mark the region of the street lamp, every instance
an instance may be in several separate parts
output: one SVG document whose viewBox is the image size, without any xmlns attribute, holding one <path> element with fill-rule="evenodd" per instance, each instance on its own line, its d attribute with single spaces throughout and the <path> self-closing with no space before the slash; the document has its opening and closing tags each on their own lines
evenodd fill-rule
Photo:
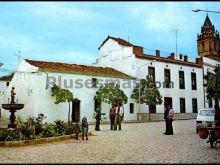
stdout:
<svg viewBox="0 0 220 165">
<path fill-rule="evenodd" d="M 138 67 L 138 78 L 140 81 L 140 69 L 144 66 L 148 65 L 153 62 L 156 62 L 155 58 L 154 60 L 146 64 L 142 65 Z M 139 114 L 140 112 L 140 92 L 141 84 L 141 80 L 139 83 L 139 94 L 138 98 L 139 102 Z"/>
<path fill-rule="evenodd" d="M 207 12 L 220 13 L 220 12 L 216 11 L 204 10 L 199 9 L 195 9 L 191 11 L 196 12 L 201 12 L 199 11 Z"/>
</svg>

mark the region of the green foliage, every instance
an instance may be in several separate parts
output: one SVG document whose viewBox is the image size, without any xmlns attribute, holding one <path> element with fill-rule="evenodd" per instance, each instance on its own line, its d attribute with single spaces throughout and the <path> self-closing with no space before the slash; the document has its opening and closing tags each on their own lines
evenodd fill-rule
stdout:
<svg viewBox="0 0 220 165">
<path fill-rule="evenodd" d="M 54 126 L 54 125 L 50 123 L 46 123 L 43 125 L 42 132 L 42 137 L 52 137 L 58 134 L 56 132 Z"/>
<path fill-rule="evenodd" d="M 26 121 L 22 121 L 22 120 L 18 118 L 17 121 L 17 129 L 19 130 L 20 134 L 20 135 L 19 139 L 26 140 L 35 138 L 35 129 L 34 127 L 32 118 L 28 118 Z"/>
<path fill-rule="evenodd" d="M 55 96 L 56 98 L 55 104 L 58 104 L 62 102 L 69 102 L 73 101 L 73 95 L 70 91 L 66 89 L 62 89 L 56 85 L 54 84 L 55 85 L 51 88 L 52 92 L 52 96 Z"/>
<path fill-rule="evenodd" d="M 107 84 L 105 86 L 101 87 L 100 88 L 96 93 L 96 97 L 97 99 L 102 101 L 103 102 L 110 104 L 117 103 L 126 104 L 128 99 L 128 98 L 124 92 L 116 85 L 111 83 Z"/>
<path fill-rule="evenodd" d="M 206 90 L 207 94 L 207 98 L 208 100 L 215 99 L 219 100 L 220 98 L 220 66 L 216 66 L 214 70 L 214 73 L 208 72 L 206 77 L 205 77 L 207 81 L 207 86 Z"/>
<path fill-rule="evenodd" d="M 9 141 L 20 140 L 28 140 L 38 138 L 47 137 L 51 137 L 59 135 L 68 135 L 73 134 L 73 124 L 70 122 L 66 122 L 59 120 L 54 121 L 55 124 L 51 123 L 44 123 L 43 120 L 47 117 L 43 114 L 38 114 L 38 117 L 29 117 L 26 121 L 22 121 L 21 118 L 17 117 L 16 121 L 17 125 L 17 129 L 13 130 L 13 131 L 6 129 L 0 129 L 0 141 L 5 141 L 5 140 Z"/>
<path fill-rule="evenodd" d="M 64 125 L 65 134 L 68 135 L 73 134 L 73 123 L 69 122 L 65 122 Z"/>
<path fill-rule="evenodd" d="M 55 123 L 54 130 L 55 128 L 56 133 L 61 135 L 65 134 L 65 125 L 64 121 L 58 120 L 54 121 Z"/>
<path fill-rule="evenodd" d="M 47 118 L 46 117 L 45 115 L 41 113 L 42 114 L 38 114 L 38 117 L 34 118 L 36 117 L 33 117 L 33 123 L 35 127 L 35 134 L 38 135 L 42 133 L 43 129 L 42 126 L 43 128 L 43 120 Z"/>
<path fill-rule="evenodd" d="M 69 102 L 69 107 L 68 118 L 68 122 L 70 122 L 70 101 L 71 103 L 74 99 L 72 92 L 70 92 L 70 91 L 66 89 L 62 89 L 55 84 L 54 85 L 51 89 L 52 91 L 52 96 L 55 96 L 56 99 L 55 104 L 58 104 L 62 102 Z"/>
<path fill-rule="evenodd" d="M 148 76 L 147 75 L 146 79 L 141 79 L 140 84 L 137 84 L 137 85 L 133 91 L 131 98 L 135 100 L 137 103 L 149 105 L 155 105 L 162 104 L 162 96 L 160 94 L 159 90 L 155 87 L 153 79 Z M 139 92 L 140 91 L 140 99 L 139 96 Z M 139 90 L 139 86 L 140 86 L 140 90 Z"/>
</svg>

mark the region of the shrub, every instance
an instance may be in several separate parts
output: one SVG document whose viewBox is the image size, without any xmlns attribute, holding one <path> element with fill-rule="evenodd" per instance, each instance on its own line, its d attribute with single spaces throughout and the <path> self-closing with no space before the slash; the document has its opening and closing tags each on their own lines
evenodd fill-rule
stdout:
<svg viewBox="0 0 220 165">
<path fill-rule="evenodd" d="M 45 123 L 42 128 L 42 137 L 51 137 L 57 135 L 57 134 L 54 128 L 54 125 L 49 123 L 50 124 L 46 123 Z"/>
<path fill-rule="evenodd" d="M 65 134 L 66 130 L 65 132 L 65 122 L 60 120 L 53 121 L 55 122 L 54 130 L 55 129 L 58 135 L 62 135 Z"/>
</svg>

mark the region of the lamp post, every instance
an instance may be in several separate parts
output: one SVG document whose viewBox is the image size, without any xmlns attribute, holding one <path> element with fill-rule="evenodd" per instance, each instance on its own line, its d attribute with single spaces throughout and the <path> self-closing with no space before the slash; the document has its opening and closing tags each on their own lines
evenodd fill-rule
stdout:
<svg viewBox="0 0 220 165">
<path fill-rule="evenodd" d="M 140 70 L 142 67 L 148 65 L 153 62 L 156 62 L 156 60 L 152 60 L 154 61 L 149 62 L 146 64 L 142 65 L 138 67 L 138 79 L 140 80 Z M 139 86 L 139 94 L 138 98 L 139 102 L 139 114 L 140 112 L 140 91 L 141 85 L 141 81 L 140 81 Z"/>
<path fill-rule="evenodd" d="M 196 12 L 200 12 L 201 11 L 206 12 L 219 13 L 220 13 L 220 12 L 216 11 L 204 10 L 199 9 L 195 9 L 191 11 Z"/>
</svg>

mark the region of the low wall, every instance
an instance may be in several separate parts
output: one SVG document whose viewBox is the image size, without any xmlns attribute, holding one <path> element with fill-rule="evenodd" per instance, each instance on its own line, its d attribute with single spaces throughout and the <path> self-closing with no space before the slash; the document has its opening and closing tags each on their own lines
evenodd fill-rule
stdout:
<svg viewBox="0 0 220 165">
<path fill-rule="evenodd" d="M 28 140 L 12 141 L 4 141 L 0 142 L 0 147 L 8 147 L 23 146 L 38 144 L 41 144 L 51 142 L 55 142 L 68 139 L 75 139 L 75 134 L 70 134 L 72 135 L 66 135 L 54 137 L 43 138 Z M 88 135 L 92 135 L 92 133 L 90 132 L 88 132 Z M 80 132 L 79 137 L 82 136 L 82 132 L 81 134 Z"/>
<path fill-rule="evenodd" d="M 174 116 L 174 120 L 189 119 L 195 119 L 197 117 L 197 113 L 175 113 Z M 155 114 L 151 113 L 150 115 L 151 121 L 157 121 L 164 120 L 164 113 L 157 113 Z M 140 121 L 149 121 L 149 113 L 137 113 L 137 120 Z"/>
</svg>

